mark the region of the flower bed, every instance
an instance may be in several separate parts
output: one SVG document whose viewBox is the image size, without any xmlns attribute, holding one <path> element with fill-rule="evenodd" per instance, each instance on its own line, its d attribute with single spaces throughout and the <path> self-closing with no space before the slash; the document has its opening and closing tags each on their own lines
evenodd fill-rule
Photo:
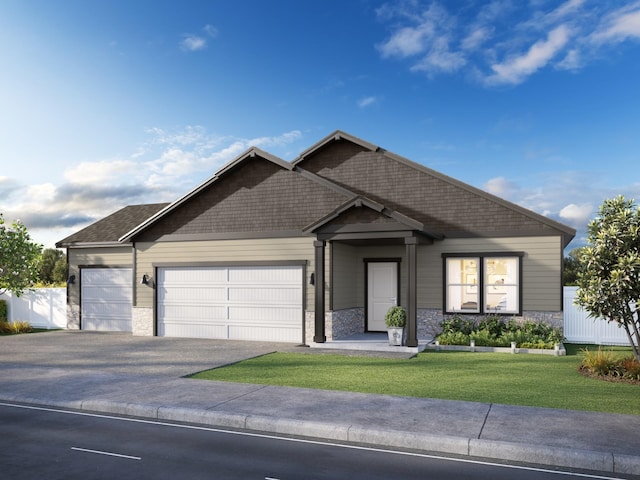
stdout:
<svg viewBox="0 0 640 480">
<path fill-rule="evenodd" d="M 519 349 L 556 350 L 555 346 L 562 343 L 563 337 L 561 329 L 552 327 L 543 323 L 529 321 L 519 322 L 513 319 L 506 322 L 500 316 L 487 316 L 477 323 L 457 315 L 441 321 L 442 332 L 436 339 L 439 346 L 450 345 L 484 347 L 499 347 L 508 348 L 511 352 L 514 347 Z"/>
<path fill-rule="evenodd" d="M 610 350 L 603 350 L 599 347 L 597 351 L 591 351 L 587 349 L 583 351 L 583 358 L 579 367 L 579 370 L 583 375 L 613 382 L 620 382 L 631 383 L 640 385 L 640 363 L 633 356 L 629 357 L 621 357 L 617 356 Z"/>
</svg>

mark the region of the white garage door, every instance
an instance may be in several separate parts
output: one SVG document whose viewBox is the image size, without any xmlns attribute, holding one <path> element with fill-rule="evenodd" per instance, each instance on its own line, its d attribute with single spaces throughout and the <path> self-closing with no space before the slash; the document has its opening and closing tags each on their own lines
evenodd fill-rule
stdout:
<svg viewBox="0 0 640 480">
<path fill-rule="evenodd" d="M 128 268 L 89 268 L 81 270 L 81 325 L 83 330 L 115 331 L 132 332 L 132 270 Z"/>
<path fill-rule="evenodd" d="M 302 266 L 256 266 L 252 267 L 181 267 L 159 268 L 157 276 L 157 318 L 158 336 L 291 342 L 302 342 Z"/>
</svg>

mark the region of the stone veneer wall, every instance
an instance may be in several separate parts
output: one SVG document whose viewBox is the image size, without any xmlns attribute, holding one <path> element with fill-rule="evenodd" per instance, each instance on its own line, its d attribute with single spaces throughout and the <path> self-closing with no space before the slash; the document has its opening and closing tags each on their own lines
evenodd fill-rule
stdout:
<svg viewBox="0 0 640 480">
<path fill-rule="evenodd" d="M 443 314 L 442 311 L 434 309 L 418 309 L 417 315 L 418 333 L 418 338 L 433 338 L 438 335 L 441 331 L 440 323 L 446 318 L 454 317 L 454 314 Z M 511 315 L 504 315 L 505 322 L 514 319 L 519 322 L 530 321 L 545 323 L 553 327 L 563 329 L 564 323 L 564 315 L 562 311 L 547 312 L 533 311 L 525 311 L 521 316 Z M 478 314 L 476 315 L 463 315 L 464 318 L 479 321 L 491 314 Z"/>
<path fill-rule="evenodd" d="M 325 313 L 325 333 L 328 341 L 342 338 L 364 332 L 364 308 L 354 308 Z M 440 323 L 446 318 L 454 316 L 450 314 L 444 315 L 441 310 L 433 309 L 417 309 L 417 338 L 435 338 L 441 331 Z M 564 317 L 562 312 L 543 312 L 531 311 L 523 312 L 523 316 L 505 316 L 505 320 L 514 319 L 521 322 L 528 321 L 543 322 L 555 327 L 563 328 Z M 306 323 L 306 343 L 309 344 L 313 342 L 315 319 L 313 311 L 307 311 L 305 315 Z M 464 315 L 465 318 L 473 319 L 479 321 L 487 315 Z"/>
<path fill-rule="evenodd" d="M 325 334 L 327 341 L 343 338 L 359 333 L 364 333 L 364 308 L 351 308 L 334 311 L 325 312 Z M 313 343 L 313 338 L 315 334 L 315 312 L 306 310 L 305 315 L 306 328 L 305 335 L 305 344 Z"/>
<path fill-rule="evenodd" d="M 148 307 L 132 307 L 132 332 L 134 336 L 153 336 L 154 330 L 153 309 Z"/>
<path fill-rule="evenodd" d="M 66 309 L 67 313 L 67 329 L 72 330 L 80 330 L 80 305 L 70 305 L 68 304 Z"/>
</svg>

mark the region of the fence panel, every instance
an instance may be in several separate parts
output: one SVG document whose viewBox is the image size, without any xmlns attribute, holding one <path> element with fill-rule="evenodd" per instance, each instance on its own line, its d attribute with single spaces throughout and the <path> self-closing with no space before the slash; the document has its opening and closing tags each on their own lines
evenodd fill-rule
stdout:
<svg viewBox="0 0 640 480">
<path fill-rule="evenodd" d="M 40 328 L 66 328 L 67 323 L 66 312 L 66 288 L 40 288 L 25 292 L 20 298 L 9 292 L 0 295 L 0 298 L 6 300 L 7 304 L 9 321 L 19 321 L 24 320 L 29 322 L 33 327 Z"/>
<path fill-rule="evenodd" d="M 584 343 L 602 345 L 628 345 L 629 341 L 624 329 L 618 327 L 616 323 L 610 323 L 605 320 L 599 318 L 595 319 L 590 317 L 586 311 L 574 304 L 578 287 L 564 287 L 564 335 L 568 342 L 573 343 Z"/>
</svg>

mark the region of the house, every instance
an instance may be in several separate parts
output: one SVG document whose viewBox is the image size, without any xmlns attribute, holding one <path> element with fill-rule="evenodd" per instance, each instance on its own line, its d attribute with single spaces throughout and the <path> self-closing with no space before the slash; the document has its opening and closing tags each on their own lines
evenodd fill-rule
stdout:
<svg viewBox="0 0 640 480">
<path fill-rule="evenodd" d="M 447 314 L 478 316 L 492 313 L 562 325 L 562 251 L 576 234 L 573 229 L 418 164 L 341 131 L 336 131 L 288 162 L 254 147 L 223 167 L 209 179 L 173 203 L 127 207 L 58 242 L 57 247 L 67 247 L 69 260 L 68 311 L 69 328 L 130 331 L 135 335 L 148 335 L 320 343 L 358 333 L 385 330 L 384 315 L 389 307 L 398 303 L 408 308 L 407 346 L 416 346 L 418 337 L 437 334 L 439 323 Z"/>
</svg>

